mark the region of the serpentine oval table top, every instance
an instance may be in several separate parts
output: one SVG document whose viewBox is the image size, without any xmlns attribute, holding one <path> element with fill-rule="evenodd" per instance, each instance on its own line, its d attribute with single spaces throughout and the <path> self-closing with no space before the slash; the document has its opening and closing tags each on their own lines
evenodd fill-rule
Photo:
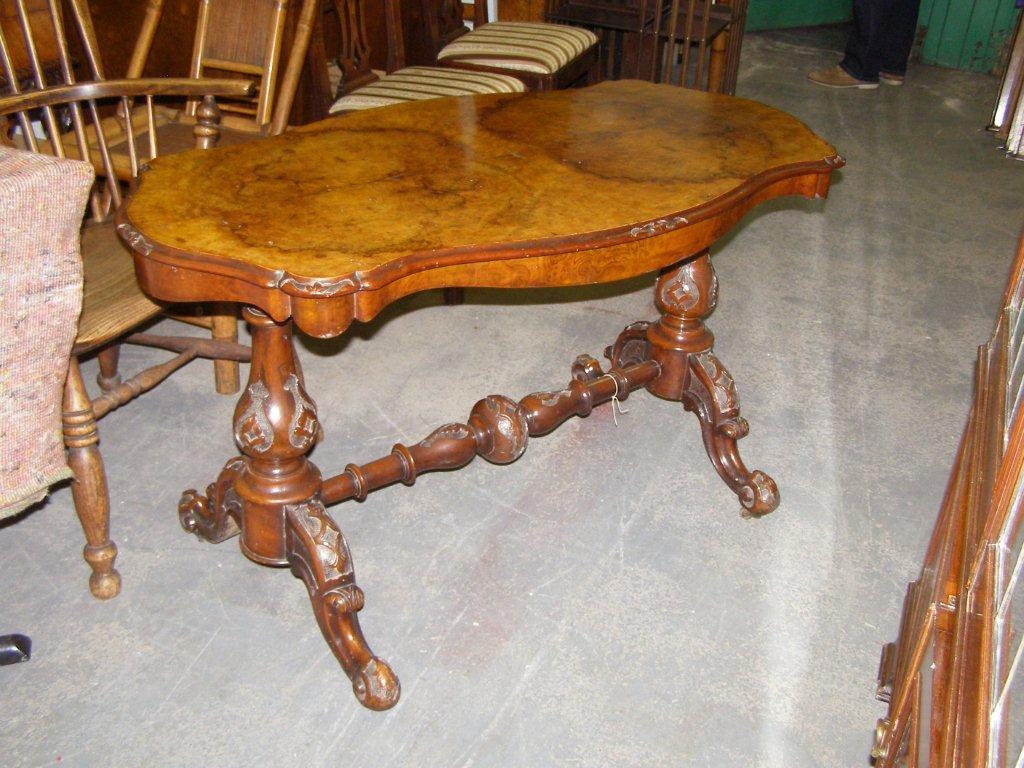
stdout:
<svg viewBox="0 0 1024 768">
<path fill-rule="evenodd" d="M 154 159 L 122 216 L 156 251 L 183 252 L 208 260 L 227 260 L 298 277 L 337 280 L 350 276 L 369 286 L 374 276 L 399 262 L 406 269 L 456 252 L 475 262 L 496 251 L 580 250 L 580 246 L 634 239 L 645 225 L 693 212 L 774 170 L 827 161 L 834 168 L 836 151 L 790 115 L 752 101 L 636 81 L 614 81 L 587 88 L 532 95 L 502 95 L 425 101 L 331 118 L 275 138 L 222 149 L 188 152 Z"/>
</svg>

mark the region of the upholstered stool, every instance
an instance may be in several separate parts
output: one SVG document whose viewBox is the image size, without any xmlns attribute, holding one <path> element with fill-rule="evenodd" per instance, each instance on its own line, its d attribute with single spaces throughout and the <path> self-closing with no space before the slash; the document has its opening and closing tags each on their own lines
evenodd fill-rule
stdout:
<svg viewBox="0 0 1024 768">
<path fill-rule="evenodd" d="M 392 105 L 404 102 L 454 96 L 464 96 L 493 93 L 512 93 L 523 92 L 527 89 L 522 81 L 512 76 L 486 72 L 475 72 L 436 67 L 408 67 L 383 76 L 374 82 L 338 99 L 330 109 L 330 113 L 337 113 Z"/>
<path fill-rule="evenodd" d="M 525 22 L 504 22 L 498 21 L 481 25 L 444 47 L 438 54 L 438 63 L 446 66 L 476 70 L 510 72 L 525 80 L 532 90 L 545 90 L 566 87 L 586 76 L 596 60 L 598 37 L 590 30 L 557 24 Z"/>
</svg>

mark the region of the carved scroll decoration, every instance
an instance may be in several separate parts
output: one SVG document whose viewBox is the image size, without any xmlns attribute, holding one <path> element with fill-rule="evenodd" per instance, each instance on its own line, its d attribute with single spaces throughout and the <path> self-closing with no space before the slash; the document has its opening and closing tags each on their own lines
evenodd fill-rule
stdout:
<svg viewBox="0 0 1024 768">
<path fill-rule="evenodd" d="M 193 489 L 185 491 L 179 501 L 178 510 L 180 524 L 186 532 L 193 533 L 199 538 L 214 543 L 219 543 L 239 533 L 240 529 L 239 525 L 242 512 L 242 504 L 234 489 L 236 479 L 245 467 L 245 459 L 241 457 L 234 457 L 227 462 L 215 482 L 210 484 L 204 496 Z"/>
<path fill-rule="evenodd" d="M 303 296 L 318 297 L 331 297 L 348 290 L 354 290 L 359 287 L 358 283 L 350 278 L 344 278 L 336 281 L 321 279 L 304 280 L 290 276 L 284 276 L 278 279 L 277 287 L 281 289 L 291 288 L 291 293 Z"/>
<path fill-rule="evenodd" d="M 301 526 L 309 534 L 325 581 L 332 581 L 343 578 L 351 578 L 353 574 L 349 550 L 339 528 L 326 512 L 323 503 L 317 500 L 312 500 L 296 505 L 286 505 L 286 514 L 292 513 Z"/>
<path fill-rule="evenodd" d="M 285 390 L 291 394 L 294 402 L 294 408 L 289 427 L 289 443 L 297 449 L 304 451 L 310 447 L 316 439 L 319 429 L 319 425 L 315 406 L 306 394 L 300 382 L 295 374 L 289 374 L 283 386 Z"/>
<path fill-rule="evenodd" d="M 704 351 L 693 356 L 706 373 L 711 385 L 711 392 L 720 414 L 726 416 L 739 411 L 739 400 L 733 377 L 711 351 Z"/>
<path fill-rule="evenodd" d="M 127 223 L 121 223 L 116 227 L 123 240 L 137 253 L 143 256 L 148 256 L 153 252 L 154 248 L 153 244 L 148 241 L 143 234 Z"/>
<path fill-rule="evenodd" d="M 240 447 L 247 453 L 260 454 L 269 450 L 273 445 L 274 439 L 273 428 L 267 410 L 267 403 L 270 397 L 270 393 L 263 380 L 257 380 L 248 385 L 247 392 L 249 402 L 235 424 L 235 438 Z"/>
</svg>

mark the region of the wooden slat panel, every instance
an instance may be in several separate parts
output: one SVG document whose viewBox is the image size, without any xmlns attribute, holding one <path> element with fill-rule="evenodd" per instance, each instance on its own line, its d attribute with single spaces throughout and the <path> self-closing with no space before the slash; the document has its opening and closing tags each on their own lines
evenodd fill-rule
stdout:
<svg viewBox="0 0 1024 768">
<path fill-rule="evenodd" d="M 266 51 L 267 36 L 259 34 L 241 34 L 239 30 L 267 30 L 268 35 L 271 30 L 275 4 L 274 0 L 232 0 L 228 2 L 213 0 L 210 11 L 209 30 L 204 54 L 208 58 L 241 62 L 262 68 Z"/>
</svg>

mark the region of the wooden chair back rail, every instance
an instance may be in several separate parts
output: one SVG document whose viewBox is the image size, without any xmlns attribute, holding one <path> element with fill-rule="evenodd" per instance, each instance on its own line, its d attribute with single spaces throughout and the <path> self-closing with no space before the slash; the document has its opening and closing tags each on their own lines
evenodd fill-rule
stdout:
<svg viewBox="0 0 1024 768">
<path fill-rule="evenodd" d="M 925 765 L 988 768 L 1019 765 L 1024 752 L 1024 733 L 1011 729 L 1011 709 L 1024 700 L 1024 612 L 1013 610 L 1017 594 L 1024 595 L 1024 396 L 1024 241 L 1022 235 L 1001 311 L 989 341 L 979 349 L 975 373 L 975 396 L 947 491 L 919 579 L 908 589 L 898 641 L 885 649 L 879 676 L 879 697 L 889 702 L 889 713 L 879 723 L 874 752 L 879 768 Z"/>
<path fill-rule="evenodd" d="M 59 157 L 66 157 L 64 137 L 53 108 L 55 104 L 67 103 L 79 158 L 92 159 L 82 114 L 81 100 L 85 102 L 91 116 L 103 168 L 108 172 L 108 179 L 113 168 L 109 148 L 100 126 L 99 116 L 94 99 L 84 94 L 79 100 L 69 93 L 52 100 L 34 98 L 45 92 L 49 85 L 37 43 L 37 37 L 49 42 L 58 60 L 62 81 L 66 90 L 75 80 L 59 0 L 46 0 L 49 28 L 40 29 L 38 7 L 34 15 L 37 23 L 33 25 L 25 0 L 14 0 L 21 40 L 11 41 L 0 25 L 0 65 L 12 96 L 7 99 L 7 110 L 0 114 L 15 114 L 22 139 L 30 151 L 39 152 L 39 147 L 32 119 L 26 110 L 42 108 L 43 129 L 53 154 Z M 90 196 L 90 209 L 94 218 L 101 220 L 121 204 L 121 190 L 117 183 L 104 182 L 95 186 Z M 91 24 L 80 0 L 68 0 L 76 25 L 85 45 L 89 67 L 94 77 L 102 77 L 98 58 L 90 47 L 90 41 L 94 41 Z M 35 89 L 24 98 L 24 106 L 20 105 L 22 91 L 14 60 L 17 51 L 22 53 L 31 69 Z"/>
<path fill-rule="evenodd" d="M 339 49 L 337 62 L 342 72 L 340 96 L 349 93 L 376 79 L 371 70 L 371 49 L 367 32 L 365 8 L 361 0 L 332 0 L 339 24 Z M 385 22 L 387 32 L 388 48 L 387 71 L 395 71 L 402 60 L 401 43 L 401 29 L 393 24 L 388 16 Z M 391 14 L 390 6 L 385 6 L 385 13 Z M 394 38 L 395 33 L 399 36 L 397 43 Z"/>
<path fill-rule="evenodd" d="M 46 0 L 46 16 L 51 25 L 49 29 L 39 30 L 40 10 L 37 3 L 31 12 L 23 0 L 13 0 L 21 39 L 9 39 L 4 25 L 0 25 L 0 62 L 8 90 L 15 95 L 22 92 L 16 59 L 29 67 L 35 88 L 43 89 L 49 86 L 36 38 L 41 36 L 58 60 L 63 84 L 75 82 L 70 59 L 59 0 Z M 92 26 L 84 24 L 80 0 L 68 0 L 83 39 Z M 34 151 L 38 150 L 28 117 L 22 114 L 19 119 L 25 140 Z M 51 107 L 47 106 L 43 109 L 45 121 L 51 137 L 59 135 L 56 118 Z M 95 59 L 90 59 L 93 77 L 101 77 L 95 67 Z M 59 142 L 52 147 L 55 154 L 63 156 Z M 37 22 L 36 26 L 31 23 L 33 16 Z"/>
</svg>

